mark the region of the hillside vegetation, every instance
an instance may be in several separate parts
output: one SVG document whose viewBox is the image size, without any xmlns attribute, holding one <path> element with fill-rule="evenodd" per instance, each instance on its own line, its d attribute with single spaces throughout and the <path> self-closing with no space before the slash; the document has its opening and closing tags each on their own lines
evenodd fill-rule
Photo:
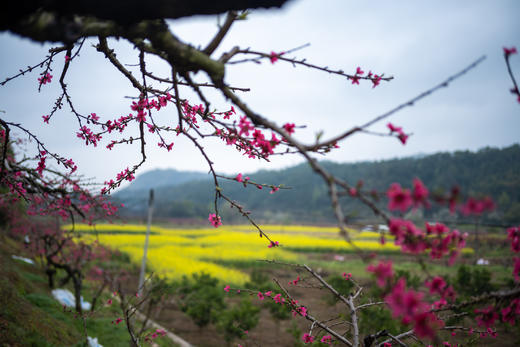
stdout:
<svg viewBox="0 0 520 347">
<path fill-rule="evenodd" d="M 391 183 L 397 182 L 406 187 L 411 187 L 413 178 L 418 177 L 434 192 L 447 192 L 454 186 L 460 186 L 463 196 L 491 196 L 497 205 L 496 211 L 486 216 L 485 221 L 489 223 L 520 223 L 520 145 L 517 144 L 503 149 L 485 148 L 476 152 L 462 151 L 451 153 L 440 153 L 426 156 L 370 162 L 348 163 L 343 164 L 328 162 L 321 163 L 333 173 L 353 184 L 363 179 L 363 189 L 374 189 L 381 193 L 385 193 Z M 266 222 L 277 222 L 292 223 L 296 222 L 317 223 L 332 221 L 332 214 L 326 187 L 319 176 L 313 173 L 306 163 L 286 169 L 273 171 L 262 171 L 246 174 L 257 183 L 283 184 L 292 188 L 269 194 L 269 189 L 258 190 L 253 186 L 246 187 L 233 181 L 222 180 L 222 188 L 235 200 L 240 202 L 258 218 Z M 199 218 L 209 213 L 214 196 L 214 187 L 210 178 L 202 179 L 192 173 L 181 174 L 177 171 L 172 170 L 170 184 L 163 178 L 169 174 L 166 170 L 148 172 L 138 177 L 131 186 L 115 194 L 114 198 L 125 203 L 126 208 L 122 210 L 123 215 L 145 216 L 149 189 L 156 188 L 155 216 L 169 218 Z M 345 213 L 351 221 L 372 219 L 370 211 L 359 204 L 356 200 L 345 197 Z M 450 217 L 446 208 L 436 206 L 424 212 L 426 217 L 442 220 Z M 241 216 L 224 208 L 222 212 L 223 218 L 228 221 L 239 221 Z M 386 204 L 384 199 L 378 203 Z"/>
</svg>

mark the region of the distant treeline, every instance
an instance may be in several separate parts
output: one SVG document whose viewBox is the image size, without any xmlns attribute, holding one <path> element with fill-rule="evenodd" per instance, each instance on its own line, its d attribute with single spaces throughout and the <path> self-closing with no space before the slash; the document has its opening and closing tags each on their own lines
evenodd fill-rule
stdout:
<svg viewBox="0 0 520 347">
<path fill-rule="evenodd" d="M 325 161 L 320 163 L 333 173 L 354 185 L 362 179 L 364 190 L 374 190 L 385 193 L 391 183 L 396 182 L 410 188 L 415 177 L 419 177 L 431 191 L 437 193 L 448 192 L 454 186 L 459 186 L 463 197 L 471 196 L 476 197 L 491 196 L 497 205 L 497 210 L 482 217 L 485 223 L 508 224 L 520 223 L 520 145 L 517 144 L 503 149 L 485 148 L 477 152 L 459 151 L 452 153 L 440 153 L 427 156 L 369 162 L 339 164 Z M 269 171 L 263 170 L 247 175 L 257 183 L 282 184 L 292 189 L 280 190 L 274 194 L 269 194 L 269 188 L 260 190 L 253 186 L 245 187 L 237 182 L 222 180 L 222 187 L 226 195 L 239 202 L 263 222 L 295 222 L 316 223 L 329 221 L 333 218 L 326 186 L 318 175 L 314 174 L 306 163 L 283 170 Z M 134 184 L 113 196 L 126 204 L 121 213 L 138 217 L 145 215 L 149 188 L 155 188 L 156 201 L 154 215 L 168 218 L 194 218 L 208 215 L 211 210 L 214 198 L 214 188 L 211 179 L 202 179 L 200 173 L 185 173 L 173 170 L 159 170 L 148 172 L 137 178 Z M 374 219 L 372 213 L 355 199 L 343 197 L 345 213 L 350 221 Z M 432 208 L 416 213 L 409 217 L 440 220 L 453 219 L 446 207 L 433 204 Z M 241 217 L 222 201 L 222 218 L 228 221 L 239 221 Z M 387 203 L 384 198 L 378 203 L 383 206 Z M 169 183 L 164 177 L 173 177 Z M 159 182 L 156 186 L 150 182 Z"/>
</svg>

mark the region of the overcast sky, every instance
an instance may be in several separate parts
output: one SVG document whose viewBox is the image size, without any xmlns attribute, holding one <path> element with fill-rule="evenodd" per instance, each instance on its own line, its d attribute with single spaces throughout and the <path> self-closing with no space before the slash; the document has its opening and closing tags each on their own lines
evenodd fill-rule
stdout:
<svg viewBox="0 0 520 347">
<path fill-rule="evenodd" d="M 392 117 L 390 121 L 413 135 L 404 147 L 396 139 L 358 134 L 341 143 L 341 147 L 326 158 L 340 162 L 374 160 L 454 150 L 476 150 L 486 146 L 504 147 L 520 141 L 520 105 L 509 91 L 512 85 L 506 70 L 502 50 L 503 45 L 520 47 L 520 1 L 373 1 L 369 2 L 293 0 L 281 10 L 252 11 L 247 21 L 236 22 L 214 57 L 235 46 L 268 52 L 281 52 L 306 43 L 311 46 L 292 54 L 309 62 L 354 73 L 357 67 L 396 78 L 372 90 L 370 82 L 355 86 L 343 78 L 279 62 L 274 65 L 267 61 L 260 65 L 251 63 L 235 65 L 226 70 L 226 80 L 230 85 L 251 88 L 251 92 L 238 94 L 257 112 L 281 124 L 289 122 L 308 126 L 297 131 L 297 138 L 311 142 L 317 132 L 323 130 L 326 138 L 364 122 L 400 104 L 457 72 L 484 54 L 488 58 L 473 71 L 454 82 L 449 88 L 440 91 Z M 79 172 L 100 182 L 114 177 L 118 172 L 140 161 L 138 146 L 126 146 L 110 151 L 103 149 L 109 139 L 95 149 L 86 146 L 75 136 L 78 126 L 66 106 L 48 124 L 43 124 L 41 116 L 50 112 L 59 93 L 58 80 L 64 58 L 58 55 L 54 67 L 54 81 L 37 93 L 38 70 L 0 87 L 0 116 L 8 121 L 19 122 L 41 137 L 51 150 L 74 159 L 79 167 Z M 76 107 L 81 114 L 96 112 L 104 121 L 130 113 L 128 96 L 136 95 L 129 85 L 92 46 L 93 40 L 87 42 L 79 58 L 73 61 L 67 82 Z M 42 61 L 51 44 L 42 45 L 1 32 L 0 81 L 14 74 L 21 68 Z M 303 162 L 300 156 L 280 156 L 267 163 L 245 158 L 220 142 L 212 141 L 205 146 L 215 162 L 217 171 L 233 174 L 261 169 L 276 169 Z M 148 160 L 141 172 L 157 168 L 208 171 L 204 160 L 190 144 L 176 137 L 174 150 L 169 153 L 156 149 L 156 139 L 150 141 Z M 216 30 L 217 16 L 205 16 L 172 21 L 171 29 L 179 38 L 196 46 L 207 44 Z M 138 63 L 137 51 L 124 42 L 111 41 L 119 59 L 128 65 Z M 168 69 L 154 59 L 148 59 L 147 68 L 165 77 L 169 76 Z M 229 108 L 222 98 L 207 91 L 216 107 Z M 512 56 L 513 69 L 520 79 L 520 55 Z M 175 127 L 176 110 L 166 109 L 165 116 Z M 386 121 L 372 127 L 373 131 L 386 131 Z M 194 97 L 185 90 L 183 97 Z"/>
</svg>

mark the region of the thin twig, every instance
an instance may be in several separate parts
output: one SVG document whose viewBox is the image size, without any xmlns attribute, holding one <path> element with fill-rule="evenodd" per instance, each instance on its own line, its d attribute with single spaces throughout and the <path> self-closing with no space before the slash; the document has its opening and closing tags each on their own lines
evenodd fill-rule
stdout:
<svg viewBox="0 0 520 347">
<path fill-rule="evenodd" d="M 356 307 L 356 311 L 357 310 L 373 306 L 378 305 L 385 305 L 388 303 L 383 301 L 382 301 L 380 302 L 375 302 L 363 304 Z"/>
<path fill-rule="evenodd" d="M 432 94 L 440 89 L 448 87 L 450 83 L 462 76 L 474 68 L 487 58 L 486 56 L 482 56 L 465 68 L 457 73 L 449 77 L 445 80 L 437 85 L 423 92 L 402 104 L 376 117 L 363 125 L 355 127 L 341 134 L 323 142 L 308 146 L 304 146 L 304 150 L 312 151 L 318 148 L 336 143 L 345 138 L 355 133 L 363 130 L 384 119 L 385 119 L 407 107 L 411 107 L 418 101 Z"/>
<path fill-rule="evenodd" d="M 492 299 L 511 299 L 516 297 L 520 297 L 520 287 L 510 289 L 492 292 L 487 294 L 482 295 L 460 303 L 444 306 L 441 308 L 433 309 L 429 312 L 438 312 L 450 310 L 457 310 L 464 307 L 469 306 Z"/>
<path fill-rule="evenodd" d="M 343 336 L 335 331 L 331 329 L 327 326 L 319 321 L 315 318 L 309 314 L 308 313 L 305 317 L 305 318 L 321 328 L 326 331 L 340 341 L 349 346 L 353 347 L 353 344 Z M 275 277 L 273 280 L 278 286 L 285 294 L 291 303 L 292 302 L 294 301 L 291 296 L 288 292 L 280 283 Z"/>
<path fill-rule="evenodd" d="M 385 343 L 390 343 L 394 340 L 399 342 L 397 343 L 404 344 L 401 340 L 400 342 L 401 339 L 409 337 L 415 334 L 413 329 L 406 332 L 400 334 L 396 336 L 391 336 L 391 338 L 379 343 L 378 346 L 379 347 L 383 347 Z M 391 335 L 389 334 L 388 334 L 389 336 Z"/>
<path fill-rule="evenodd" d="M 511 68 L 510 61 L 510 56 L 512 55 L 505 52 L 504 53 L 504 57 L 509 75 L 513 83 L 514 88 L 511 91 L 512 93 L 517 95 L 518 96 L 518 100 L 520 103 L 520 94 L 517 83 Z"/>
<path fill-rule="evenodd" d="M 237 12 L 233 11 L 229 11 L 227 14 L 226 19 L 223 25 L 222 25 L 217 33 L 208 45 L 201 51 L 209 56 L 215 51 L 222 41 L 228 32 L 237 17 Z"/>
<path fill-rule="evenodd" d="M 160 82 L 166 83 L 173 84 L 172 80 L 165 78 L 161 78 L 156 76 L 149 72 L 147 72 L 146 75 L 151 78 Z M 237 91 L 248 92 L 252 90 L 249 88 L 237 87 L 228 86 L 228 88 L 234 91 Z M 205 87 L 216 88 L 218 87 L 214 84 L 209 83 L 205 82 L 207 83 L 196 83 L 195 85 L 198 87 Z M 178 81 L 177 80 L 178 85 L 180 85 L 189 86 L 190 84 L 186 82 Z"/>
<path fill-rule="evenodd" d="M 65 50 L 67 49 L 67 46 L 63 46 L 61 47 L 53 48 L 49 50 L 50 55 L 45 59 L 39 63 L 32 66 L 28 66 L 26 70 L 22 70 L 17 74 L 13 76 L 7 78 L 2 82 L 0 84 L 1 87 L 11 80 L 23 75 L 28 72 L 30 72 L 40 66 L 41 67 L 51 59 L 55 54 Z"/>
</svg>

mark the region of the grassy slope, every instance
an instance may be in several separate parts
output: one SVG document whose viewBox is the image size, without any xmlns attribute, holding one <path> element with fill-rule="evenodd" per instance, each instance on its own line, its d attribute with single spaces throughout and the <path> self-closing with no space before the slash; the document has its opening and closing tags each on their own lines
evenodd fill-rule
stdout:
<svg viewBox="0 0 520 347">
<path fill-rule="evenodd" d="M 45 278 L 37 273 L 35 266 L 10 258 L 12 254 L 19 254 L 19 251 L 12 240 L 3 239 L 0 246 L 0 260 L 2 265 L 0 269 L 0 341 L 2 345 L 25 346 L 33 346 L 74 345 L 81 340 L 81 334 L 68 323 L 54 315 L 60 308 L 59 304 L 55 303 L 55 309 L 48 310 L 51 306 L 49 292 L 45 293 Z"/>
<path fill-rule="evenodd" d="M 74 317 L 74 313 L 65 312 L 60 304 L 53 298 L 47 285 L 47 280 L 45 275 L 38 265 L 32 265 L 13 259 L 11 255 L 23 255 L 23 249 L 15 242 L 8 238 L 2 238 L 0 242 L 0 302 L 0 346 L 82 346 L 85 340 L 82 320 Z M 92 337 L 97 337 L 99 342 L 106 347 L 118 346 L 125 347 L 129 346 L 129 336 L 123 323 L 116 326 L 111 323 L 118 315 L 117 306 L 113 305 L 96 311 L 92 317 L 86 319 L 88 335 Z M 155 341 L 161 346 L 174 346 L 168 339 L 159 339 Z M 88 284 L 84 296 L 88 302 L 90 298 Z"/>
</svg>

